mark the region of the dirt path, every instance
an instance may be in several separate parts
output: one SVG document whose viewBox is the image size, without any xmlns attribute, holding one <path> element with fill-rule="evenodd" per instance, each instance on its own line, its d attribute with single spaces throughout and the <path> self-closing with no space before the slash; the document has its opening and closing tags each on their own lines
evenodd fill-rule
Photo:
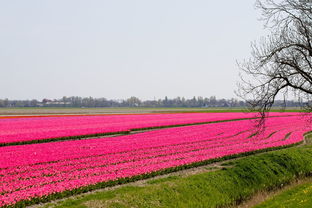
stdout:
<svg viewBox="0 0 312 208">
<path fill-rule="evenodd" d="M 187 169 L 162 175 L 161 175 L 146 179 L 128 183 L 105 188 L 101 189 L 96 189 L 96 190 L 85 193 L 72 196 L 57 200 L 55 200 L 51 202 L 34 205 L 29 206 L 29 208 L 39 208 L 47 204 L 56 204 L 63 201 L 70 199 L 77 199 L 83 196 L 85 196 L 96 193 L 106 191 L 118 189 L 118 188 L 126 186 L 136 186 L 141 187 L 145 186 L 149 184 L 148 182 L 152 180 L 170 177 L 170 176 L 174 176 L 185 177 L 193 175 L 202 173 L 207 172 L 215 171 L 225 167 L 222 164 L 229 161 L 236 160 L 242 158 L 242 157 L 238 158 L 237 158 L 214 163 L 203 166 Z M 226 167 L 230 167 L 231 166 L 226 166 Z"/>
</svg>

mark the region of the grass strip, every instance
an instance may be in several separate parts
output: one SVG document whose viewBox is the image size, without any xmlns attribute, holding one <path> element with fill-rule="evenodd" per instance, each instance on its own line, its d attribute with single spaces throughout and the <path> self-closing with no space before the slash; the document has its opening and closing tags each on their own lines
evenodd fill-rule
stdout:
<svg viewBox="0 0 312 208">
<path fill-rule="evenodd" d="M 308 207 L 312 207 L 312 183 L 310 179 L 308 182 L 304 182 L 303 184 L 300 184 L 285 190 L 280 193 L 257 205 L 253 207 L 256 208 L 289 208 Z"/>
<path fill-rule="evenodd" d="M 274 188 L 300 175 L 307 175 L 312 173 L 312 148 L 292 148 L 284 152 L 285 159 L 278 160 L 281 154 L 280 152 L 272 152 L 265 154 L 245 158 L 236 162 L 233 168 L 228 168 L 224 167 L 222 170 L 176 179 L 172 188 L 168 183 L 154 184 L 144 187 L 136 187 L 122 195 L 118 195 L 120 189 L 110 192 L 100 192 L 93 195 L 96 199 L 104 194 L 104 200 L 107 193 L 112 196 L 109 200 L 116 200 L 122 203 L 115 206 L 114 203 L 107 207 L 170 207 L 174 204 L 175 207 L 201 207 L 204 203 L 206 207 L 219 207 L 223 205 L 237 204 L 249 197 L 256 191 L 262 188 Z M 149 178 L 191 168 L 231 159 L 270 151 L 298 145 L 300 142 L 292 145 L 270 148 L 223 157 L 165 169 L 158 171 L 127 178 L 121 178 L 113 181 L 103 182 L 71 190 L 18 202 L 14 205 L 4 207 L 22 207 L 43 202 L 47 202 L 58 199 L 99 189 L 127 183 Z M 292 152 L 308 150 L 306 154 L 311 154 L 308 158 L 303 153 L 301 158 L 298 154 Z M 75 201 L 69 201 L 74 205 L 71 207 L 79 207 Z M 280 162 L 288 163 L 280 165 L 281 171 L 276 165 Z M 287 177 L 282 174 L 288 171 L 287 166 L 290 172 Z M 291 163 L 291 155 L 296 156 Z M 270 173 L 272 167 L 276 173 Z M 60 207 L 68 207 L 67 201 L 65 205 Z M 296 164 L 300 159 L 300 165 Z M 271 162 L 270 158 L 276 160 Z M 271 166 L 267 167 L 268 163 Z M 275 175 L 275 178 L 270 177 Z M 124 202 L 127 205 L 123 206 Z M 309 162 L 311 165 L 307 166 Z"/>
</svg>

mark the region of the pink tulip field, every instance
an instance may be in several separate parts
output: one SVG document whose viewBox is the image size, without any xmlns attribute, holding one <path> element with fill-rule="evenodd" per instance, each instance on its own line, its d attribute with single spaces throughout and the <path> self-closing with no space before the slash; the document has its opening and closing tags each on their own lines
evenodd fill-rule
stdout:
<svg viewBox="0 0 312 208">
<path fill-rule="evenodd" d="M 236 119 L 251 118 L 256 116 L 256 114 L 248 113 L 179 113 L 175 114 L 141 114 L 119 115 L 67 116 L 45 116 L 25 117 L 21 118 L 15 117 L 2 119 L 0 118 L 0 147 L 12 143 L 12 144 L 21 143 L 36 143 L 41 140 L 50 140 L 58 138 L 71 137 L 80 137 L 88 135 L 100 135 L 112 133 L 125 132 L 132 130 L 166 126 L 170 126 L 209 122 L 224 120 L 231 120 Z M 271 113 L 271 116 L 277 116 L 294 115 L 297 113 Z"/>
<path fill-rule="evenodd" d="M 193 167 L 206 164 L 225 157 L 229 158 L 257 151 L 293 145 L 302 142 L 304 133 L 311 130 L 305 124 L 305 120 L 297 113 L 275 113 L 273 117 L 267 118 L 265 130 L 257 134 L 252 120 L 242 120 L 158 129 L 134 134 L 111 137 L 51 142 L 44 143 L 6 146 L 0 147 L 0 207 L 22 205 L 35 203 L 43 199 L 54 199 L 116 184 L 145 178 L 188 167 Z M 20 118 L 0 119 L 0 128 L 1 142 L 23 141 L 44 138 L 54 138 L 72 135 L 91 134 L 98 132 L 123 131 L 136 128 L 216 121 L 250 117 L 254 116 L 242 113 L 184 113 L 182 114 L 162 114 L 107 116 Z"/>
</svg>

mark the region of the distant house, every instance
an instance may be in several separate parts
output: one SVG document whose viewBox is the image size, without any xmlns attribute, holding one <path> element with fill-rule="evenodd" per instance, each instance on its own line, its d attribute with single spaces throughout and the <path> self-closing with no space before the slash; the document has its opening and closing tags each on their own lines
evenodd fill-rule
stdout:
<svg viewBox="0 0 312 208">
<path fill-rule="evenodd" d="M 67 102 L 57 101 L 49 101 L 44 104 L 49 105 L 68 105 L 73 104 L 71 102 Z"/>
<path fill-rule="evenodd" d="M 40 106 L 62 106 L 71 105 L 72 103 L 73 102 L 68 102 L 53 100 L 43 99 L 41 103 L 37 104 Z"/>
</svg>

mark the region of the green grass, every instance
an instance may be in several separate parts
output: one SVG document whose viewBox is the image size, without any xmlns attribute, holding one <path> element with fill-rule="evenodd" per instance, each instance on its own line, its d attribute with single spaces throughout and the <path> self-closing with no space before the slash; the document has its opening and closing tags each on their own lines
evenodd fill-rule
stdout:
<svg viewBox="0 0 312 208">
<path fill-rule="evenodd" d="M 143 113 L 174 112 L 231 112 L 240 112 L 247 110 L 243 108 L 176 108 L 174 107 L 170 108 L 166 108 L 158 107 L 160 108 L 144 107 L 118 107 L 96 108 L 85 108 L 63 107 L 18 107 L 14 108 L 0 108 L 0 115 L 11 114 L 59 114 L 57 113 L 64 114 L 68 114 L 91 113 Z M 295 109 L 290 109 L 293 110 Z"/>
<path fill-rule="evenodd" d="M 168 108 L 134 107 L 117 107 L 109 108 L 111 107 L 103 108 L 84 108 L 62 107 L 22 107 L 18 108 L 0 108 L 0 115 L 29 115 L 52 114 L 109 114 L 116 113 L 120 114 L 135 113 L 172 113 L 203 112 L 207 112 L 211 113 L 216 112 L 245 112 L 248 110 L 245 108 L 219 108 L 221 107 L 216 108 L 210 107 L 212 108 Z M 286 108 L 285 112 L 300 112 L 303 111 L 299 108 Z M 272 108 L 271 112 L 280 112 L 284 110 L 277 108 Z"/>
<path fill-rule="evenodd" d="M 63 201 L 58 203 L 55 207 L 87 207 L 86 205 L 93 207 L 193 207 L 226 207 L 237 204 L 248 199 L 258 191 L 262 191 L 276 189 L 290 182 L 296 178 L 310 176 L 312 172 L 312 146 L 301 146 L 281 150 L 264 153 L 243 158 L 231 162 L 229 167 L 225 167 L 219 170 L 201 173 L 189 176 L 181 177 L 172 176 L 167 178 L 155 179 L 150 181 L 143 186 L 127 186 L 108 191 L 101 191 L 76 198 Z M 48 204 L 46 206 L 53 206 Z"/>
<path fill-rule="evenodd" d="M 295 208 L 304 207 L 308 208 L 312 207 L 312 182 L 310 181 L 303 184 L 298 185 L 281 193 L 277 195 L 272 197 L 266 201 L 254 207 L 255 208 Z"/>
</svg>

